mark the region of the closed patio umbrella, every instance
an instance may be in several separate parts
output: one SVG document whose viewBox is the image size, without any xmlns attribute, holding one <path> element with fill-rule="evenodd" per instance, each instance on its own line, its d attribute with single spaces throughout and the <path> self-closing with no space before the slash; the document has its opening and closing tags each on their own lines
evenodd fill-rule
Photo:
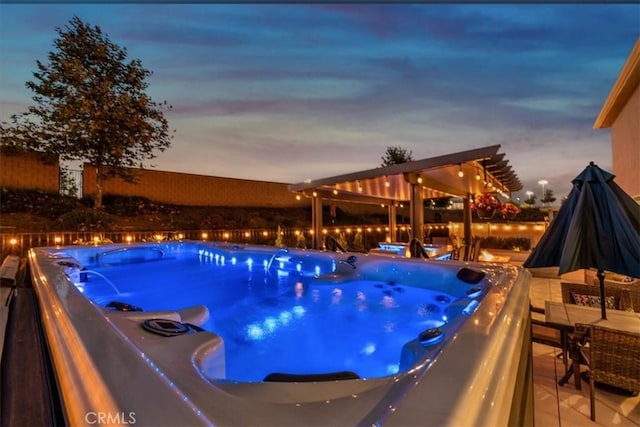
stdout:
<svg viewBox="0 0 640 427">
<path fill-rule="evenodd" d="M 603 170 L 592 162 L 572 181 L 573 187 L 567 199 L 533 251 L 522 266 L 529 268 L 559 266 L 559 275 L 579 269 L 596 268 L 600 284 L 602 318 L 606 319 L 604 280 L 604 270 L 634 277 L 640 277 L 640 206 L 613 181 L 614 175 Z"/>
</svg>

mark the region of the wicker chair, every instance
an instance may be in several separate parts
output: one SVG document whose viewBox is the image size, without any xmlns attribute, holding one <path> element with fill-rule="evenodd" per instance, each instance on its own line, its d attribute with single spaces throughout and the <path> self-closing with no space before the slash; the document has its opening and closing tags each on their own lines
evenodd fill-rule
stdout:
<svg viewBox="0 0 640 427">
<path fill-rule="evenodd" d="M 583 329 L 588 330 L 588 347 L 583 347 L 582 356 L 589 367 L 590 399 L 591 420 L 595 421 L 595 383 L 597 382 L 621 388 L 636 393 L 640 392 L 640 333 L 635 333 L 611 329 L 600 326 L 577 324 L 576 331 Z"/>
<path fill-rule="evenodd" d="M 531 336 L 532 342 L 534 342 L 557 348 L 561 350 L 561 353 L 557 356 L 561 358 L 566 368 L 568 362 L 568 343 L 566 334 L 558 328 L 548 324 L 545 320 L 545 309 L 530 305 L 531 321 Z"/>
<path fill-rule="evenodd" d="M 574 295 L 582 295 L 600 297 L 600 290 L 599 286 L 579 283 L 561 282 L 562 302 L 568 304 L 577 304 Z M 629 289 L 615 288 L 609 288 L 605 287 L 605 293 L 606 297 L 614 297 L 614 309 L 626 311 L 634 309 L 631 301 L 631 295 Z"/>
<path fill-rule="evenodd" d="M 634 278 L 629 281 L 623 276 L 615 273 L 605 272 L 605 288 L 616 288 L 629 289 L 631 293 L 631 301 L 635 312 L 640 312 L 640 279 Z M 599 286 L 599 280 L 597 277 L 593 279 L 593 283 L 595 286 Z"/>
</svg>

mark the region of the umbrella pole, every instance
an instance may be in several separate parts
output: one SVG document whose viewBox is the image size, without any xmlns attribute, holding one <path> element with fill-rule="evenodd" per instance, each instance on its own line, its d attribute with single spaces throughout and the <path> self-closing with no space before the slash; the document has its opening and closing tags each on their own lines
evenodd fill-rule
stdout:
<svg viewBox="0 0 640 427">
<path fill-rule="evenodd" d="M 601 309 L 602 319 L 606 319 L 606 305 L 605 294 L 604 279 L 605 275 L 603 270 L 598 270 L 596 275 L 599 280 L 600 288 Z"/>
</svg>

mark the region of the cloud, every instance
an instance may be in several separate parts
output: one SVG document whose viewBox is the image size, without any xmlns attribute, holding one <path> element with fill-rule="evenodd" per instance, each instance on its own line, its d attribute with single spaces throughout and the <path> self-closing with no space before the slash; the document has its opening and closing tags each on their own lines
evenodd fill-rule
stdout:
<svg viewBox="0 0 640 427">
<path fill-rule="evenodd" d="M 3 64 L 1 121 L 30 103 L 30 94 L 24 87 L 38 59 L 44 60 L 56 35 L 53 28 L 64 25 L 74 15 L 99 27 L 153 73 L 148 91 L 154 100 L 166 100 L 174 107 L 167 115 L 171 127 L 177 130 L 174 146 L 158 158 L 159 167 L 195 173 L 227 173 L 237 177 L 292 182 L 376 167 L 387 145 L 402 145 L 421 158 L 499 143 L 525 185 L 535 187 L 542 176 L 560 191 L 570 187 L 565 175 L 576 174 L 594 157 L 610 166 L 609 133 L 592 131 L 592 124 L 639 32 L 640 5 L 505 4 L 243 4 L 86 4 L 0 5 L 0 58 Z"/>
</svg>

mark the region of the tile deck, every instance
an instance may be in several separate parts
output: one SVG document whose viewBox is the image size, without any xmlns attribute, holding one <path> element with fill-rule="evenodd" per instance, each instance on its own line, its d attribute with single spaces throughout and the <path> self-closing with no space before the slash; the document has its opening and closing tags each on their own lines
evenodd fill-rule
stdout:
<svg viewBox="0 0 640 427">
<path fill-rule="evenodd" d="M 596 423 L 590 420 L 590 401 L 589 384 L 583 380 L 581 392 L 575 389 L 573 377 L 563 386 L 558 386 L 558 379 L 564 375 L 564 366 L 562 360 L 555 356 L 559 350 L 537 343 L 533 343 L 533 352 L 534 398 L 535 418 L 535 425 L 539 427 L 562 426 L 607 426 L 636 427 L 640 426 L 640 396 L 628 397 L 615 394 L 596 388 Z M 544 300 L 561 301 L 560 278 L 546 277 L 533 277 L 530 283 L 530 293 L 533 306 L 544 307 Z M 577 272 L 571 276 L 562 276 L 562 280 L 581 281 L 581 277 Z"/>
</svg>

